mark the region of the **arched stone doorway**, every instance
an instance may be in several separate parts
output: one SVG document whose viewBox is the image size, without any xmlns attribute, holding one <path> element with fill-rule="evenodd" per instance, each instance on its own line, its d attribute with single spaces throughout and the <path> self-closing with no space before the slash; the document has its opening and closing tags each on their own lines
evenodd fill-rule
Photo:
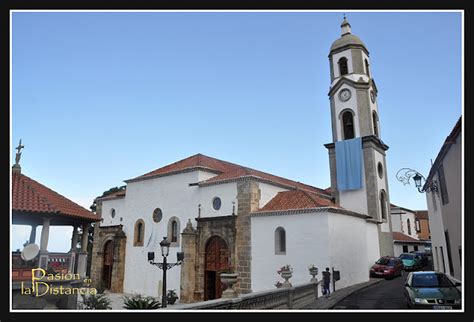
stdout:
<svg viewBox="0 0 474 322">
<path fill-rule="evenodd" d="M 204 280 L 205 284 L 204 291 L 204 300 L 210 300 L 220 298 L 222 294 L 222 290 L 223 286 L 220 281 L 219 275 L 230 268 L 229 260 L 230 256 L 227 244 L 220 236 L 213 236 L 206 242 L 205 255 L 205 276 Z"/>
<path fill-rule="evenodd" d="M 114 247 L 113 240 L 108 240 L 110 241 L 107 241 L 104 247 L 103 258 L 103 271 L 102 278 L 103 286 L 107 289 L 111 289 L 112 283 L 113 260 Z"/>
</svg>

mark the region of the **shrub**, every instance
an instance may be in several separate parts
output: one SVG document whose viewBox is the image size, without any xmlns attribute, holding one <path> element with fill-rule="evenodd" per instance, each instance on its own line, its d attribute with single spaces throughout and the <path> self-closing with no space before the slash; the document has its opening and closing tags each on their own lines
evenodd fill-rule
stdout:
<svg viewBox="0 0 474 322">
<path fill-rule="evenodd" d="M 101 294 L 93 295 L 93 294 L 88 296 L 82 295 L 83 301 L 83 308 L 87 310 L 88 310 L 111 309 L 110 302 L 110 301 L 105 294 Z"/>
<path fill-rule="evenodd" d="M 124 297 L 124 308 L 127 309 L 133 310 L 134 309 L 139 309 L 143 310 L 148 309 L 157 309 L 161 307 L 161 303 L 154 298 L 149 296 L 143 296 L 139 294 L 130 298 L 128 297 Z"/>
<path fill-rule="evenodd" d="M 172 305 L 173 304 L 175 303 L 178 298 L 177 294 L 175 290 L 169 290 L 167 294 L 167 303 Z"/>
<path fill-rule="evenodd" d="M 96 289 L 98 294 L 103 294 L 106 288 L 105 289 L 105 285 L 103 281 L 101 280 L 100 280 L 97 285 Z"/>
</svg>

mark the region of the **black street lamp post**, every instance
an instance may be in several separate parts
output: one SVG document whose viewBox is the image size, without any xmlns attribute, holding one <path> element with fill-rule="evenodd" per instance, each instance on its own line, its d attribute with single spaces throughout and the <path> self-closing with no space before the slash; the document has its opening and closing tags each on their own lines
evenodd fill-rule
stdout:
<svg viewBox="0 0 474 322">
<path fill-rule="evenodd" d="M 409 184 L 410 177 L 411 179 L 412 177 L 416 187 L 420 193 L 427 192 L 437 192 L 438 190 L 438 186 L 437 188 L 436 182 L 431 182 L 427 184 L 425 188 L 422 188 L 422 178 L 426 183 L 426 178 L 417 171 L 409 168 L 403 168 L 399 170 L 398 169 L 396 176 L 397 180 L 401 181 L 404 185 Z"/>
<path fill-rule="evenodd" d="M 154 265 L 163 270 L 163 276 L 162 299 L 162 306 L 163 308 L 167 307 L 166 282 L 166 272 L 171 268 L 178 265 L 181 265 L 184 259 L 184 252 L 177 252 L 177 263 L 167 263 L 167 257 L 169 253 L 170 242 L 168 241 L 167 237 L 163 237 L 163 239 L 160 243 L 161 251 L 163 258 L 163 263 L 154 262 L 155 254 L 154 252 L 148 252 L 148 260 L 150 264 Z"/>
</svg>

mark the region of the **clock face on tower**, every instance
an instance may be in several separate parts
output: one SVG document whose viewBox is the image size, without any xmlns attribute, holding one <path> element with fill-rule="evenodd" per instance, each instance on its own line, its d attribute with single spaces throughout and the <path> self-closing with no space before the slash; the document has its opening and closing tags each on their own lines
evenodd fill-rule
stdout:
<svg viewBox="0 0 474 322">
<path fill-rule="evenodd" d="M 373 90 L 370 91 L 370 96 L 372 103 L 375 103 L 375 95 Z"/>
<path fill-rule="evenodd" d="M 351 91 L 348 89 L 344 89 L 339 92 L 339 98 L 340 100 L 346 102 L 344 101 L 348 101 L 351 97 Z"/>
</svg>

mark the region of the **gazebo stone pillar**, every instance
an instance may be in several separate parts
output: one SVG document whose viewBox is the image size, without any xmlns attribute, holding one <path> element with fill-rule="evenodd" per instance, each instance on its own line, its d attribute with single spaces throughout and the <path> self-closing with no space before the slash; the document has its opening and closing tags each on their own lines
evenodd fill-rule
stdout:
<svg viewBox="0 0 474 322">
<path fill-rule="evenodd" d="M 88 235 L 89 225 L 87 224 L 82 226 L 82 232 L 81 245 L 80 252 L 79 250 L 77 261 L 78 259 L 77 272 L 81 278 L 85 278 L 87 271 L 87 260 L 88 252 L 87 254 L 88 240 Z"/>
<path fill-rule="evenodd" d="M 36 234 L 37 224 L 32 224 L 31 226 L 31 230 L 30 234 L 29 241 L 30 244 L 35 243 L 36 238 Z"/>
<path fill-rule="evenodd" d="M 77 248 L 78 236 L 77 227 L 75 224 L 73 227 L 73 232 L 71 242 L 71 248 L 69 252 L 70 253 L 70 257 L 69 272 L 73 273 L 77 273 L 75 271 L 75 267 Z"/>
<path fill-rule="evenodd" d="M 39 266 L 41 268 L 46 270 L 48 266 L 49 253 L 47 249 L 49 238 L 50 222 L 51 218 L 45 217 L 44 216 L 43 223 L 41 233 L 40 249 Z"/>
</svg>

